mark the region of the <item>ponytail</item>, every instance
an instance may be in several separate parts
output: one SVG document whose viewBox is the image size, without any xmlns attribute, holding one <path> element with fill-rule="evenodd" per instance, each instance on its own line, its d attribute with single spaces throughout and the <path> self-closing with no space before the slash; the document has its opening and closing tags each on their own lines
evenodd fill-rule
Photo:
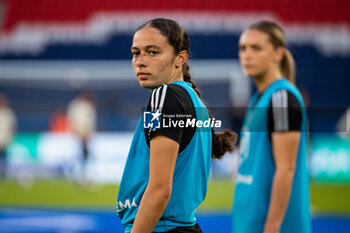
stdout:
<svg viewBox="0 0 350 233">
<path fill-rule="evenodd" d="M 280 64 L 280 69 L 282 73 L 283 77 L 284 77 L 292 83 L 295 84 L 295 62 L 293 57 L 290 51 L 286 48 L 284 48 L 284 56 Z"/>
<path fill-rule="evenodd" d="M 204 104 L 204 102 L 201 98 L 201 94 L 199 89 L 197 88 L 196 84 L 192 81 L 191 77 L 191 73 L 190 75 L 189 70 L 190 68 L 187 62 L 185 62 L 182 66 L 182 72 L 184 80 L 184 81 L 189 83 L 193 86 L 192 87 L 198 96 L 202 101 Z"/>
<path fill-rule="evenodd" d="M 232 153 L 234 149 L 234 145 L 236 144 L 237 140 L 237 134 L 231 131 L 227 130 L 221 133 L 215 133 L 213 129 L 212 130 L 212 158 L 219 159 L 221 159 L 226 152 L 228 152 Z"/>
<path fill-rule="evenodd" d="M 215 133 L 213 127 L 212 130 L 212 158 L 215 159 L 221 159 L 226 152 L 228 152 L 232 153 L 234 149 L 234 145 L 236 144 L 237 140 L 237 134 L 228 130 L 223 131 L 225 132 L 219 133 Z M 190 68 L 187 62 L 182 65 L 182 70 L 184 81 L 190 83 L 195 92 L 205 105 L 207 105 L 201 97 L 201 94 L 195 83 L 193 82 L 191 78 L 191 74 L 189 72 L 189 68 Z M 209 115 L 211 119 L 213 118 L 208 108 Z"/>
</svg>

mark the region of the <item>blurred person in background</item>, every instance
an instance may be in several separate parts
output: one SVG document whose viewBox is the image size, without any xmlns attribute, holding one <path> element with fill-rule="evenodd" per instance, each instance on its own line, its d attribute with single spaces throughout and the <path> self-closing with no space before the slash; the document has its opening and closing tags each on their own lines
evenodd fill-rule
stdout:
<svg viewBox="0 0 350 233">
<path fill-rule="evenodd" d="M 295 85 L 294 70 L 294 60 L 286 45 L 286 41 L 284 33 L 280 26 L 272 22 L 262 21 L 252 25 L 241 34 L 239 42 L 239 58 L 245 74 L 253 79 L 258 90 L 251 98 L 242 129 L 240 148 L 241 152 L 238 173 L 235 180 L 235 191 L 233 213 L 233 223 L 234 233 L 297 233 L 311 233 L 310 220 L 309 185 L 307 163 L 307 117 L 301 94 Z"/>
<path fill-rule="evenodd" d="M 149 128 L 145 127 L 144 122 L 147 111 L 151 111 L 153 120 L 167 115 L 178 114 L 185 115 L 187 119 L 195 116 L 199 120 L 212 120 L 208 110 L 200 97 L 200 92 L 191 78 L 187 61 L 189 53 L 189 39 L 185 30 L 176 21 L 160 18 L 151 20 L 140 26 L 135 32 L 131 49 L 133 56 L 132 64 L 138 80 L 141 86 L 152 91 L 146 112 L 142 115 L 136 129 L 128 156 L 118 194 L 117 209 L 118 214 L 126 228 L 125 232 L 140 233 L 163 232 L 202 232 L 198 224 L 196 224 L 195 209 L 205 198 L 210 170 L 211 158 L 221 158 L 226 151 L 232 151 L 236 138 L 235 134 L 227 130 L 222 133 L 214 133 L 211 125 L 207 128 L 195 127 L 169 127 Z"/>
<path fill-rule="evenodd" d="M 57 108 L 50 114 L 49 123 L 49 128 L 51 132 L 62 133 L 68 132 L 70 130 L 68 121 L 65 110 L 64 110 L 61 108 Z"/>
<path fill-rule="evenodd" d="M 81 183 L 86 183 L 87 167 L 89 160 L 90 155 L 89 146 L 89 141 L 92 136 L 96 130 L 96 122 L 97 114 L 95 105 L 94 100 L 94 94 L 88 91 L 84 91 L 79 93 L 77 97 L 69 104 L 67 110 L 67 114 L 69 125 L 73 133 L 81 140 L 82 150 L 82 162 L 80 168 L 76 168 L 79 170 L 78 174 L 78 180 L 79 178 Z"/>
<path fill-rule="evenodd" d="M 16 118 L 15 114 L 9 106 L 8 98 L 4 95 L 5 94 L 0 93 L 0 178 L 5 178 L 6 176 L 7 154 L 7 149 L 9 145 L 12 141 L 14 137 L 16 129 Z"/>
</svg>

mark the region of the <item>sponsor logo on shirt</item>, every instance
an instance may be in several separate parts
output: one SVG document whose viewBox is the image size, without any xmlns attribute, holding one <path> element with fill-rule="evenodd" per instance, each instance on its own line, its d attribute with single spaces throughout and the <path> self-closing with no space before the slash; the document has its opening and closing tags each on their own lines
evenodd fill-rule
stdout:
<svg viewBox="0 0 350 233">
<path fill-rule="evenodd" d="M 244 184 L 249 185 L 253 183 L 253 176 L 251 175 L 243 175 L 239 173 L 238 173 L 236 177 L 236 185 L 240 183 Z"/>
<path fill-rule="evenodd" d="M 122 201 L 117 202 L 117 213 L 118 213 L 127 209 L 130 209 L 131 207 L 135 207 L 136 209 L 137 205 L 135 201 L 135 198 L 133 198 L 131 203 L 130 199 L 126 199 L 123 203 Z"/>
</svg>

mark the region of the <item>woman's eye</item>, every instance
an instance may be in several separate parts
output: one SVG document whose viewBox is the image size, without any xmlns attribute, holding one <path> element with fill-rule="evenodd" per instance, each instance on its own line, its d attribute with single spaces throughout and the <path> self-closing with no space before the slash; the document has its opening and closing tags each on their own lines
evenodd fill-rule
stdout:
<svg viewBox="0 0 350 233">
<path fill-rule="evenodd" d="M 159 53 L 158 51 L 151 51 L 149 52 L 151 55 L 155 55 Z"/>
<path fill-rule="evenodd" d="M 262 50 L 261 49 L 259 46 L 255 46 L 254 45 L 253 50 L 258 51 Z"/>
</svg>

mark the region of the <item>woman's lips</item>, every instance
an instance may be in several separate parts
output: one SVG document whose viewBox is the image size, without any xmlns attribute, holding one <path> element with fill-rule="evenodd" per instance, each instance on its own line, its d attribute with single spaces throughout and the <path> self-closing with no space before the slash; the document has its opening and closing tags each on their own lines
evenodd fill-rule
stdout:
<svg viewBox="0 0 350 233">
<path fill-rule="evenodd" d="M 242 66 L 246 69 L 250 69 L 254 67 L 254 66 L 250 64 L 247 64 Z"/>
<path fill-rule="evenodd" d="M 148 79 L 147 78 L 151 75 L 149 73 L 145 73 L 141 72 L 137 74 L 138 78 L 142 80 Z"/>
</svg>

